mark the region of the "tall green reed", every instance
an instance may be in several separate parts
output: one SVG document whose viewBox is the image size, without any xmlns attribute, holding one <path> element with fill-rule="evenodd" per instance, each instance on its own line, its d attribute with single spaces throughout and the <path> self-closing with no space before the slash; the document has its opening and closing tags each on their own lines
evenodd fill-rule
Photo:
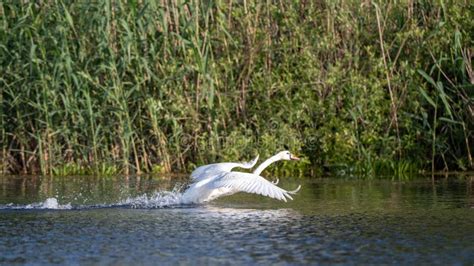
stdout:
<svg viewBox="0 0 474 266">
<path fill-rule="evenodd" d="M 289 145 L 292 150 L 299 150 L 306 159 L 294 171 L 371 173 L 412 171 L 409 164 L 434 170 L 472 169 L 473 120 L 472 79 L 472 4 L 459 2 L 408 2 L 395 5 L 391 2 L 329 1 L 260 2 L 242 1 L 184 1 L 180 0 L 144 1 L 100 0 L 96 1 L 46 1 L 0 2 L 0 67 L 1 168 L 3 173 L 98 174 L 186 171 L 199 164 L 222 160 L 248 159 L 258 153 L 265 157 Z"/>
</svg>

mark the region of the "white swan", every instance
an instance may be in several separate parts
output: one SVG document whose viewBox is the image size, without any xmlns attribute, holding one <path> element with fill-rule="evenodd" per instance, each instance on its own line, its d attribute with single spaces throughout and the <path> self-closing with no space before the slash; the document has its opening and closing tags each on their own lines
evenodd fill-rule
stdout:
<svg viewBox="0 0 474 266">
<path fill-rule="evenodd" d="M 300 159 L 287 151 L 283 151 L 268 159 L 257 168 L 254 173 L 230 172 L 232 165 L 222 165 L 225 164 L 236 164 L 234 163 L 226 163 L 207 165 L 214 168 L 207 168 L 203 167 L 202 169 L 215 169 L 211 171 L 200 170 L 197 174 L 195 173 L 199 168 L 194 171 L 195 176 L 194 181 L 188 189 L 183 193 L 182 202 L 186 204 L 191 203 L 200 203 L 213 200 L 221 196 L 230 195 L 239 192 L 244 192 L 258 194 L 285 201 L 292 199 L 291 194 L 298 192 L 301 186 L 292 191 L 285 190 L 277 186 L 259 175 L 262 171 L 272 163 L 281 160 L 298 160 Z M 256 160 L 252 160 L 249 164 L 255 164 Z M 204 172 L 209 173 L 207 177 L 203 175 Z"/>
</svg>

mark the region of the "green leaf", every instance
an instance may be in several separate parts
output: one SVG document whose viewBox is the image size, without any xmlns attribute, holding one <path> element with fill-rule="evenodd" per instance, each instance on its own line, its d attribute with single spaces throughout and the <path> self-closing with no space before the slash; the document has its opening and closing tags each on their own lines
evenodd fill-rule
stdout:
<svg viewBox="0 0 474 266">
<path fill-rule="evenodd" d="M 437 85 L 433 79 L 434 78 L 432 78 L 424 71 L 420 69 L 416 70 L 431 84 L 436 87 L 437 87 Z"/>
<path fill-rule="evenodd" d="M 449 98 L 446 94 L 443 88 L 443 84 L 441 82 L 437 82 L 437 86 L 435 87 L 438 89 L 440 96 L 440 97 L 444 105 L 446 111 L 451 119 L 453 119 L 452 113 L 451 111 L 451 107 L 448 101 L 448 97 Z"/>
<path fill-rule="evenodd" d="M 65 17 L 68 23 L 73 30 L 75 30 L 73 21 L 72 17 L 64 4 L 65 3 L 61 3 L 62 6 L 65 14 Z"/>
<path fill-rule="evenodd" d="M 422 87 L 418 87 L 421 93 L 428 102 L 435 108 L 437 107 L 436 103 L 433 100 Z"/>
<path fill-rule="evenodd" d="M 439 118 L 440 121 L 442 121 L 454 124 L 458 124 L 462 125 L 462 123 L 451 119 L 444 117 Z"/>
</svg>

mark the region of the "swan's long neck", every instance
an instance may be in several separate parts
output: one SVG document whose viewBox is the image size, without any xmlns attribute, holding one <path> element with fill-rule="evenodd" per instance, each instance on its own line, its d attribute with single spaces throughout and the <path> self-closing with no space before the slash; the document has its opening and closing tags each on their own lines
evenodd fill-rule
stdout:
<svg viewBox="0 0 474 266">
<path fill-rule="evenodd" d="M 258 166 L 256 170 L 253 173 L 253 174 L 260 175 L 263 170 L 273 163 L 282 159 L 279 157 L 281 156 L 275 155 L 271 157 Z"/>
</svg>

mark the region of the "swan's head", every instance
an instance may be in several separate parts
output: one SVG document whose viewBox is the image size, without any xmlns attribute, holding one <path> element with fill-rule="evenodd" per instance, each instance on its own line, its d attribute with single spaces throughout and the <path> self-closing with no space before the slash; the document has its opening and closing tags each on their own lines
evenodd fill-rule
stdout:
<svg viewBox="0 0 474 266">
<path fill-rule="evenodd" d="M 288 151 L 282 151 L 277 154 L 277 155 L 280 160 L 295 160 L 297 161 L 301 159 L 299 158 Z"/>
</svg>

